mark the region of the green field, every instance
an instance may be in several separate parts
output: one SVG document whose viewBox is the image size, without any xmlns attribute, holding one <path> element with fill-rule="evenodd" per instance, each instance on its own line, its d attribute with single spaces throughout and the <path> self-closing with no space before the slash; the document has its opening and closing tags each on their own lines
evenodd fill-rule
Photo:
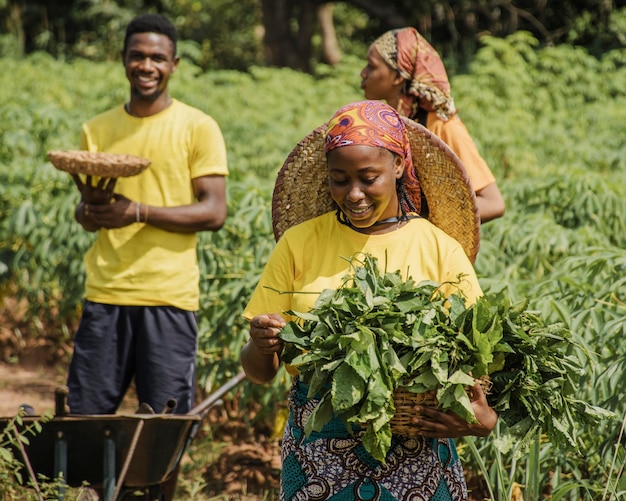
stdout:
<svg viewBox="0 0 626 501">
<path fill-rule="evenodd" d="M 557 449 L 539 436 L 527 455 L 516 459 L 512 451 L 500 453 L 497 431 L 488 438 L 459 442 L 467 469 L 486 478 L 493 499 L 508 499 L 515 484 L 524 485 L 524 499 L 617 500 L 626 497 L 625 458 L 622 418 L 626 410 L 626 196 L 626 50 L 611 52 L 598 59 L 571 45 L 535 50 L 535 41 L 522 32 L 506 39 L 487 38 L 468 72 L 452 78 L 452 90 L 459 112 L 497 178 L 507 204 L 506 216 L 484 225 L 476 268 L 485 293 L 505 293 L 515 301 L 525 300 L 549 322 L 564 322 L 592 358 L 579 382 L 579 398 L 615 412 L 618 417 L 592 429 L 577 429 L 583 454 Z M 56 170 L 46 159 L 47 150 L 77 148 L 81 121 L 127 99 L 128 88 L 120 63 L 61 62 L 39 53 L 20 60 L 2 59 L 0 111 L 0 297 L 25 297 L 31 308 L 6 350 L 8 361 L 18 361 L 20 340 L 42 337 L 61 347 L 70 345 L 82 298 L 83 282 L 82 256 L 92 239 L 72 218 L 78 194 L 68 174 Z M 337 68 L 318 67 L 312 76 L 289 70 L 255 67 L 246 73 L 227 71 L 205 73 L 183 61 L 171 83 L 172 95 L 211 114 L 222 127 L 229 154 L 229 216 L 225 227 L 217 233 L 200 237 L 201 289 L 199 377 L 207 393 L 239 371 L 238 352 L 248 335 L 241 313 L 273 246 L 270 204 L 275 174 L 296 141 L 329 118 L 340 105 L 362 98 L 359 88 L 361 62 L 347 57 Z M 284 397 L 285 381 L 281 378 L 269 389 L 245 387 L 243 401 L 251 397 L 273 409 Z M 256 419 L 269 422 L 276 418 L 270 410 Z"/>
</svg>

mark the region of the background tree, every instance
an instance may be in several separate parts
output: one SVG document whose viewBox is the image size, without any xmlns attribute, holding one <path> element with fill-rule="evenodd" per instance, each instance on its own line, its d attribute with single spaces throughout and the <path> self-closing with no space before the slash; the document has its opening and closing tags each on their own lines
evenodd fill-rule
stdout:
<svg viewBox="0 0 626 501">
<path fill-rule="evenodd" d="M 312 0 L 261 0 L 263 8 L 263 19 L 266 33 L 264 38 L 267 62 L 273 66 L 284 66 L 309 72 L 311 68 L 311 41 L 315 27 L 317 4 Z"/>
<path fill-rule="evenodd" d="M 117 60 L 124 27 L 132 16 L 140 12 L 158 12 L 172 17 L 182 37 L 181 52 L 203 69 L 229 69 L 246 70 L 255 65 L 288 67 L 310 73 L 317 63 L 337 64 L 343 54 L 364 57 L 366 48 L 373 39 L 388 29 L 403 26 L 414 26 L 427 37 L 441 53 L 451 72 L 465 68 L 480 44 L 480 38 L 486 34 L 501 38 L 520 30 L 529 31 L 543 47 L 565 43 L 584 46 L 596 57 L 610 49 L 626 46 L 626 24 L 618 14 L 626 4 L 623 0 L 461 0 L 416 2 L 412 0 L 390 0 L 384 3 L 373 0 L 346 0 L 339 2 L 324 2 L 320 0 L 243 0 L 236 2 L 224 0 L 67 0 L 0 0 L 0 55 L 21 56 L 41 49 L 57 57 L 84 57 L 96 60 Z"/>
</svg>

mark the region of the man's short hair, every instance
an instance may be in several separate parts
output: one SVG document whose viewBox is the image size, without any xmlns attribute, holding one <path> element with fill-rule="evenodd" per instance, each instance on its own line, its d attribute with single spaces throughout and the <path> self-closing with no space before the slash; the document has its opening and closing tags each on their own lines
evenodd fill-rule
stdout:
<svg viewBox="0 0 626 501">
<path fill-rule="evenodd" d="M 123 52 L 125 55 L 127 48 L 129 39 L 133 34 L 142 33 L 157 33 L 167 36 L 171 41 L 173 45 L 173 53 L 175 56 L 178 36 L 177 31 L 174 25 L 170 20 L 163 16 L 158 14 L 141 14 L 132 19 L 126 28 L 126 32 L 124 40 Z"/>
</svg>

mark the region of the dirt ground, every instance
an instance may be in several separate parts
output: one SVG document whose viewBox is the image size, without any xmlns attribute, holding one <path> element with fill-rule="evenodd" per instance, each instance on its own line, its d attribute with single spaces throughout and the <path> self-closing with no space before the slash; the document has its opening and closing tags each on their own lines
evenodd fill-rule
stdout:
<svg viewBox="0 0 626 501">
<path fill-rule="evenodd" d="M 10 417 L 15 415 L 23 404 L 29 405 L 34 409 L 35 415 L 54 414 L 55 408 L 55 401 L 54 396 L 56 388 L 65 385 L 67 373 L 67 367 L 63 364 L 52 365 L 33 361 L 29 361 L 14 365 L 0 362 L 0 417 Z M 121 410 L 128 412 L 133 412 L 136 406 L 129 395 L 125 400 Z"/>
<path fill-rule="evenodd" d="M 29 330 L 24 318 L 29 306 L 25 299 L 18 301 L 9 294 L 0 297 L 0 417 L 13 417 L 23 403 L 33 407 L 36 415 L 54 412 L 54 393 L 56 388 L 65 384 L 68 370 L 67 353 L 71 348 L 67 346 L 55 346 L 50 338 L 28 334 Z M 128 397 L 123 404 L 124 411 L 134 411 L 136 404 Z M 9 360 L 18 360 L 16 364 L 8 363 Z"/>
<path fill-rule="evenodd" d="M 33 407 L 37 415 L 42 415 L 47 412 L 54 413 L 54 391 L 56 387 L 65 384 L 65 368 L 35 364 L 31 365 L 12 365 L 5 363 L 0 363 L 0 417 L 10 417 L 15 415 L 22 404 L 27 404 Z"/>
</svg>

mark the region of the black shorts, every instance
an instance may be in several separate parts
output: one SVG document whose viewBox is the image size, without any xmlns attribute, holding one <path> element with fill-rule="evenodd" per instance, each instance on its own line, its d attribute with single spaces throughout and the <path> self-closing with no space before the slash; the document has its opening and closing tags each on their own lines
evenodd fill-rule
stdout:
<svg viewBox="0 0 626 501">
<path fill-rule="evenodd" d="M 168 306 L 116 306 L 85 301 L 81 321 L 74 340 L 74 350 L 68 377 L 69 396 L 68 403 L 72 414 L 115 414 L 134 376 L 139 403 L 148 403 L 156 413 L 162 412 L 171 398 L 176 401 L 175 414 L 186 414 L 193 406 L 195 387 L 195 367 L 197 348 L 197 325 L 195 313 Z"/>
</svg>

